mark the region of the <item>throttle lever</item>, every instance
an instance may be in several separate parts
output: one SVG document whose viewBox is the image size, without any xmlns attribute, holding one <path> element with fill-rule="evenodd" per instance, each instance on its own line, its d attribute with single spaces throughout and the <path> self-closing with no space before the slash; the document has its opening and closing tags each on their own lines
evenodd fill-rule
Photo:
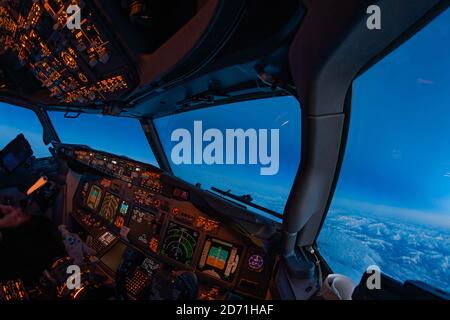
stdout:
<svg viewBox="0 0 450 320">
<path fill-rule="evenodd" d="M 20 201 L 20 206 L 24 212 L 25 211 L 26 211 L 31 201 L 31 196 L 37 191 L 44 187 L 49 181 L 49 180 L 46 176 L 42 176 L 38 179 L 37 179 L 35 183 L 27 190 L 26 194 L 26 198 Z"/>
<path fill-rule="evenodd" d="M 46 176 L 42 176 L 27 190 L 26 194 L 28 197 L 32 195 L 35 192 L 45 186 L 48 182 L 49 181 L 47 177 Z"/>
</svg>

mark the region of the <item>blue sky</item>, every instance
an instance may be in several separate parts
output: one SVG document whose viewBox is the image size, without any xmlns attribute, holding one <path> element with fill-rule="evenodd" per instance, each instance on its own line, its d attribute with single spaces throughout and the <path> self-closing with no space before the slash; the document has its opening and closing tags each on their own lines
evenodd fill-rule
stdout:
<svg viewBox="0 0 450 320">
<path fill-rule="evenodd" d="M 229 189 L 236 194 L 251 194 L 255 203 L 263 205 L 282 214 L 300 161 L 301 121 L 301 113 L 298 101 L 292 97 L 276 97 L 221 106 L 179 114 L 173 116 L 156 119 L 155 124 L 166 152 L 169 156 L 172 149 L 178 142 L 171 142 L 171 134 L 174 129 L 185 128 L 193 134 L 193 123 L 197 120 L 202 120 L 204 131 L 210 128 L 220 129 L 224 134 L 226 129 L 279 129 L 280 155 L 280 165 L 278 174 L 271 176 L 260 176 L 260 165 L 173 165 L 174 173 L 193 183 L 200 182 L 204 188 L 217 187 L 225 190 Z"/>
<path fill-rule="evenodd" d="M 44 144 L 43 141 L 42 127 L 37 117 L 33 111 L 24 108 L 20 108 L 3 103 L 0 102 L 0 149 L 1 149 L 19 134 L 23 133 L 30 143 L 37 157 L 50 156 L 48 149 Z"/>
<path fill-rule="evenodd" d="M 399 214 L 400 207 L 404 212 L 403 216 L 423 222 L 445 224 L 450 227 L 450 50 L 450 10 L 447 10 L 427 27 L 355 81 L 349 137 L 340 179 L 336 191 L 336 201 L 353 200 L 353 204 L 348 208 L 356 206 L 355 199 L 363 207 L 369 205 L 384 205 L 383 209 L 373 211 L 395 214 Z"/>
<path fill-rule="evenodd" d="M 383 272 L 401 281 L 408 279 L 420 280 L 445 290 L 450 291 L 449 265 L 450 231 L 450 26 L 450 8 L 412 38 L 357 79 L 354 84 L 351 119 L 348 140 L 341 172 L 328 215 L 318 239 L 318 249 L 334 272 L 350 276 L 357 284 L 369 265 L 377 264 Z"/>
<path fill-rule="evenodd" d="M 57 131 L 61 140 L 66 143 L 85 144 L 92 148 L 112 153 L 129 157 L 135 160 L 157 165 L 156 161 L 138 119 L 126 118 L 121 118 L 108 116 L 89 114 L 81 114 L 77 119 L 70 119 L 64 118 L 64 113 L 60 112 L 50 112 L 49 114 L 56 131 Z"/>
</svg>

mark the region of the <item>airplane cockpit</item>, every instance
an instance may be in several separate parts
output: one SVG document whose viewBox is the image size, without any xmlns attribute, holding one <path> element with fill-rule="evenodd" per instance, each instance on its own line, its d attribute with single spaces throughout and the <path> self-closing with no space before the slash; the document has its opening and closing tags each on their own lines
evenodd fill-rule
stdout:
<svg viewBox="0 0 450 320">
<path fill-rule="evenodd" d="M 176 294 L 186 294 L 186 298 L 221 299 L 244 296 L 265 299 L 276 259 L 272 253 L 276 248 L 277 225 L 263 221 L 260 225 L 243 207 L 204 191 L 166 173 L 154 166 L 79 145 L 55 143 L 53 147 L 54 158 L 34 159 L 23 159 L 30 147 L 22 134 L 7 147 L 4 164 L 8 171 L 16 165 L 21 165 L 17 172 L 11 171 L 10 178 L 16 179 L 16 174 L 25 174 L 32 183 L 22 194 L 30 194 L 23 198 L 2 194 L 2 205 L 20 207 L 39 216 L 50 210 L 56 219 L 61 218 L 60 224 L 51 237 L 22 248 L 25 252 L 31 248 L 38 249 L 43 256 L 55 258 L 52 254 L 71 253 L 68 257 L 44 261 L 52 267 L 39 281 L 35 294 L 54 291 L 46 287 L 57 284 L 66 286 L 67 268 L 72 265 L 81 266 L 83 286 L 77 291 L 57 286 L 57 297 L 62 298 L 85 298 L 101 294 L 97 298 L 127 297 L 136 299 L 145 297 L 149 299 L 174 299 Z M 42 266 L 40 258 L 37 263 L 29 260 L 25 269 L 15 269 L 21 280 L 30 282 Z M 248 220 L 250 227 L 245 229 L 233 221 L 233 216 Z M 103 285 L 109 279 L 115 282 L 113 291 L 104 290 Z M 66 248 L 51 248 L 51 242 L 59 239 Z M 174 289 L 171 283 L 176 280 L 185 289 L 181 293 Z M 56 211 L 67 209 L 70 215 L 60 217 Z M 14 238 L 6 232 L 4 236 L 7 243 L 9 237 Z M 257 231 L 262 236 L 254 236 Z M 21 234 L 27 238 L 31 235 Z"/>
<path fill-rule="evenodd" d="M 383 31 L 376 30 L 369 1 L 304 1 L 138 0 L 107 1 L 14 0 L 0 2 L 0 221 L 0 300 L 308 300 L 449 299 L 446 289 L 450 285 L 443 269 L 426 278 L 413 279 L 413 265 L 405 266 L 405 277 L 397 277 L 381 260 L 382 251 L 371 246 L 388 244 L 374 241 L 358 246 L 348 238 L 351 229 L 357 241 L 362 241 L 363 219 L 352 224 L 345 214 L 334 216 L 334 197 L 341 192 L 339 181 L 349 171 L 345 156 L 354 146 L 350 113 L 355 124 L 359 110 L 351 105 L 361 101 L 356 81 L 376 64 L 438 20 L 440 30 L 450 27 L 441 16 L 449 14 L 447 1 L 376 1 L 383 10 Z M 445 232 L 432 229 L 436 240 L 433 255 L 449 253 Z M 346 276 L 333 273 L 356 261 L 365 267 L 351 269 Z M 377 227 L 374 237 L 382 237 L 381 223 L 367 222 L 369 232 Z M 336 249 L 334 256 L 325 252 L 334 243 L 359 249 Z M 368 285 L 376 275 L 380 277 L 383 288 L 375 291 Z M 391 157 L 397 160 L 408 155 L 398 147 Z M 382 273 L 366 271 L 379 261 Z M 338 223 L 347 223 L 343 236 L 339 238 Z M 407 8 L 401 13 L 397 10 L 400 2 Z M 430 80 L 423 78 L 420 83 L 431 86 Z"/>
</svg>

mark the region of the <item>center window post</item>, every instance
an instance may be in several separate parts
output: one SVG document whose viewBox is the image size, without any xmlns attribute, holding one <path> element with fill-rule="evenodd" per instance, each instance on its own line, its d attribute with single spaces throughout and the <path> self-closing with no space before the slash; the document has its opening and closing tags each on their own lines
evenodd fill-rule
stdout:
<svg viewBox="0 0 450 320">
<path fill-rule="evenodd" d="M 168 173 L 173 174 L 168 158 L 164 151 L 161 141 L 155 126 L 154 120 L 149 118 L 144 118 L 140 120 L 140 122 L 143 130 L 157 162 L 158 162 L 160 168 Z"/>
</svg>

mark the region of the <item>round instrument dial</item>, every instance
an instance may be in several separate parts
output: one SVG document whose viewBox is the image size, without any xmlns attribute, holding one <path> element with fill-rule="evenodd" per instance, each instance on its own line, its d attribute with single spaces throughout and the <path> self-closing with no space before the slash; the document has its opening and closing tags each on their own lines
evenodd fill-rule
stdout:
<svg viewBox="0 0 450 320">
<path fill-rule="evenodd" d="M 248 260 L 248 268 L 252 271 L 258 272 L 262 271 L 262 270 L 264 266 L 264 259 L 261 255 L 257 254 L 254 254 L 250 256 Z"/>
</svg>

